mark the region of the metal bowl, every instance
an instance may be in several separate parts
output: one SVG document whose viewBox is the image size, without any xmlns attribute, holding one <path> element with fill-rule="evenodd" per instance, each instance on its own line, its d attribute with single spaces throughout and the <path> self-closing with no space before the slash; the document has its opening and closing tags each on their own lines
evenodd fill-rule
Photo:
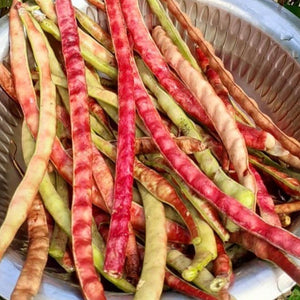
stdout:
<svg viewBox="0 0 300 300">
<path fill-rule="evenodd" d="M 247 1 L 231 0 L 181 0 L 180 4 L 183 10 L 187 12 L 193 21 L 203 32 L 206 39 L 214 45 L 217 55 L 221 57 L 225 64 L 226 68 L 232 72 L 238 84 L 251 96 L 256 100 L 262 110 L 269 115 L 282 130 L 300 140 L 300 104 L 299 100 L 300 90 L 300 31 L 300 20 L 289 12 L 270 0 L 251 0 Z M 11 150 L 11 140 L 15 141 L 18 150 L 16 154 L 17 161 L 22 161 L 22 156 L 20 152 L 20 126 L 22 119 L 22 115 L 18 106 L 6 97 L 4 93 L 0 92 L 1 99 L 0 110 L 0 223 L 4 218 L 6 209 L 10 199 L 20 179 L 11 161 L 9 154 Z M 295 284 L 285 273 L 272 265 L 263 261 L 255 259 L 235 271 L 235 282 L 230 291 L 233 296 L 240 300 L 259 299 L 272 300 L 290 289 Z M 24 256 L 22 249 L 24 244 L 26 233 L 22 228 L 0 264 L 0 295 L 9 298 L 20 271 Z M 59 274 L 48 270 L 44 276 L 42 286 L 36 299 L 82 299 L 79 288 L 70 281 L 59 280 Z M 7 56 L 9 47 L 8 36 L 8 21 L 5 17 L 0 20 L 0 59 L 2 60 Z M 74 5 L 87 11 L 89 15 L 103 23 L 104 19 L 83 0 L 73 0 Z M 173 292 L 164 293 L 161 299 L 189 299 Z M 111 293 L 107 293 L 108 299 L 133 299 L 130 295 Z M 143 13 L 149 17 L 149 10 L 145 0 L 140 2 Z M 296 233 L 300 230 L 300 220 L 296 220 L 293 228 Z M 190 43 L 182 29 L 177 25 L 184 37 Z M 152 23 L 156 23 L 156 18 L 152 17 Z"/>
</svg>

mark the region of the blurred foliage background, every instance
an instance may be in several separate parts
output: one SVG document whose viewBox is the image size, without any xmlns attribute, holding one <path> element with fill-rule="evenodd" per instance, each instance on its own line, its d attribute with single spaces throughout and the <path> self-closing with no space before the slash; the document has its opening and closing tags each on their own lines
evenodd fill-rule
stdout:
<svg viewBox="0 0 300 300">
<path fill-rule="evenodd" d="M 12 0 L 0 0 L 0 17 L 1 17 L 6 14 L 8 13 L 9 9 L 10 5 L 11 7 Z"/>
<path fill-rule="evenodd" d="M 293 13 L 300 18 L 300 0 L 295 1 L 291 0 L 287 1 L 286 0 L 286 4 L 285 2 L 284 7 L 291 11 Z"/>
</svg>

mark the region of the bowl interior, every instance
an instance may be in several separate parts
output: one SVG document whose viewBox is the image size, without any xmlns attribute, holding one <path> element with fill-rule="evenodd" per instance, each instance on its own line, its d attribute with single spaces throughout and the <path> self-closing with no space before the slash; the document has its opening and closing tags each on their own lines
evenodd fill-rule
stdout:
<svg viewBox="0 0 300 300">
<path fill-rule="evenodd" d="M 239 15 L 234 14 L 231 8 L 227 9 L 214 5 L 214 1 L 180 0 L 180 6 L 189 15 L 195 25 L 201 29 L 206 39 L 213 44 L 217 55 L 222 59 L 227 69 L 231 71 L 236 81 L 251 97 L 255 99 L 262 110 L 269 115 L 282 130 L 299 140 L 300 136 L 300 104 L 298 99 L 300 92 L 300 66 L 282 46 L 264 31 L 248 22 Z M 0 115 L 1 124 L 0 132 L 0 223 L 2 223 L 11 197 L 21 178 L 16 169 L 11 158 L 12 154 L 16 148 L 15 158 L 24 169 L 21 149 L 20 138 L 22 115 L 19 107 L 5 96 L 1 90 Z M 23 260 L 26 247 L 26 228 L 22 228 L 10 248 L 19 256 L 15 261 L 16 269 L 20 269 L 20 256 Z M 91 16 L 107 28 L 106 20 L 102 13 L 98 13 L 81 1 L 74 1 L 78 8 L 83 8 Z M 157 19 L 151 14 L 146 2 L 142 0 L 140 5 L 147 24 L 150 27 L 157 24 Z M 176 23 L 177 27 L 189 45 L 193 45 L 182 28 Z M 48 271 L 53 278 L 59 276 L 49 264 Z M 0 26 L 7 26 L 7 23 L 0 22 Z M 6 43 L 0 47 L 8 47 L 8 39 Z M 11 260 L 15 259 L 10 256 Z"/>
</svg>

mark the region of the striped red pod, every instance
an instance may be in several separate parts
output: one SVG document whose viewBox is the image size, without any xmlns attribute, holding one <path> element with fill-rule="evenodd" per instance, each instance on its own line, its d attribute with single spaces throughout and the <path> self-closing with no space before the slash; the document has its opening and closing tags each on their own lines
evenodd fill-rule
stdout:
<svg viewBox="0 0 300 300">
<path fill-rule="evenodd" d="M 87 89 L 85 80 L 84 63 L 80 53 L 78 31 L 73 8 L 70 0 L 58 0 L 55 4 L 59 29 L 61 34 L 62 49 L 67 75 L 70 106 L 71 129 L 72 137 L 73 159 L 73 191 L 71 216 L 72 222 L 72 244 L 74 263 L 83 294 L 86 299 L 105 299 L 104 290 L 94 267 L 92 248 L 92 232 L 91 228 L 92 224 L 92 189 L 93 183 L 90 162 L 93 156 L 92 151 L 92 144 L 90 132 L 88 101 Z"/>
<path fill-rule="evenodd" d="M 133 171 L 134 159 L 135 127 L 134 81 L 132 65 L 133 61 L 132 54 L 128 39 L 120 4 L 118 1 L 110 0 L 106 2 L 106 10 L 113 44 L 118 67 L 118 132 L 117 151 L 116 168 L 114 192 L 114 199 L 110 227 L 105 256 L 104 267 L 105 272 L 116 277 L 121 277 L 125 262 L 126 251 L 129 235 L 130 210 L 132 199 Z"/>
</svg>

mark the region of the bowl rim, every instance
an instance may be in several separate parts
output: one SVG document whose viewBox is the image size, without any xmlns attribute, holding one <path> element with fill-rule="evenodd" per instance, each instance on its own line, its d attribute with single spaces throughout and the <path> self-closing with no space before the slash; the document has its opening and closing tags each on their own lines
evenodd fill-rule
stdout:
<svg viewBox="0 0 300 300">
<path fill-rule="evenodd" d="M 195 0 L 200 3 L 209 5 L 227 11 L 240 18 L 261 30 L 282 46 L 299 64 L 300 61 L 300 19 L 274 1 L 270 0 L 253 0 L 249 1 L 231 0 Z M 231 294 L 241 300 L 254 299 L 267 293 L 270 300 L 275 298 L 286 292 L 295 284 L 293 280 L 282 271 L 266 262 L 256 259 L 247 264 L 247 268 L 238 268 L 235 272 L 237 280 L 234 285 L 230 290 Z M 67 298 L 77 300 L 82 299 L 80 290 L 74 286 L 45 274 L 43 280 L 39 293 L 35 299 L 51 299 L 62 300 Z M 21 257 L 10 249 L 7 252 L 0 264 L 0 295 L 8 299 L 11 293 L 19 274 L 22 262 Z M 8 52 L 8 18 L 6 16 L 0 19 L 1 44 L 0 48 L 0 59 L 3 60 L 3 53 Z M 189 299 L 181 295 L 171 292 L 163 294 L 162 299 Z M 133 297 L 123 294 L 107 293 L 108 299 L 130 299 Z M 83 0 L 72 0 L 73 4 L 80 8 L 85 8 L 88 3 Z M 300 228 L 300 224 L 298 221 L 296 228 Z"/>
</svg>

